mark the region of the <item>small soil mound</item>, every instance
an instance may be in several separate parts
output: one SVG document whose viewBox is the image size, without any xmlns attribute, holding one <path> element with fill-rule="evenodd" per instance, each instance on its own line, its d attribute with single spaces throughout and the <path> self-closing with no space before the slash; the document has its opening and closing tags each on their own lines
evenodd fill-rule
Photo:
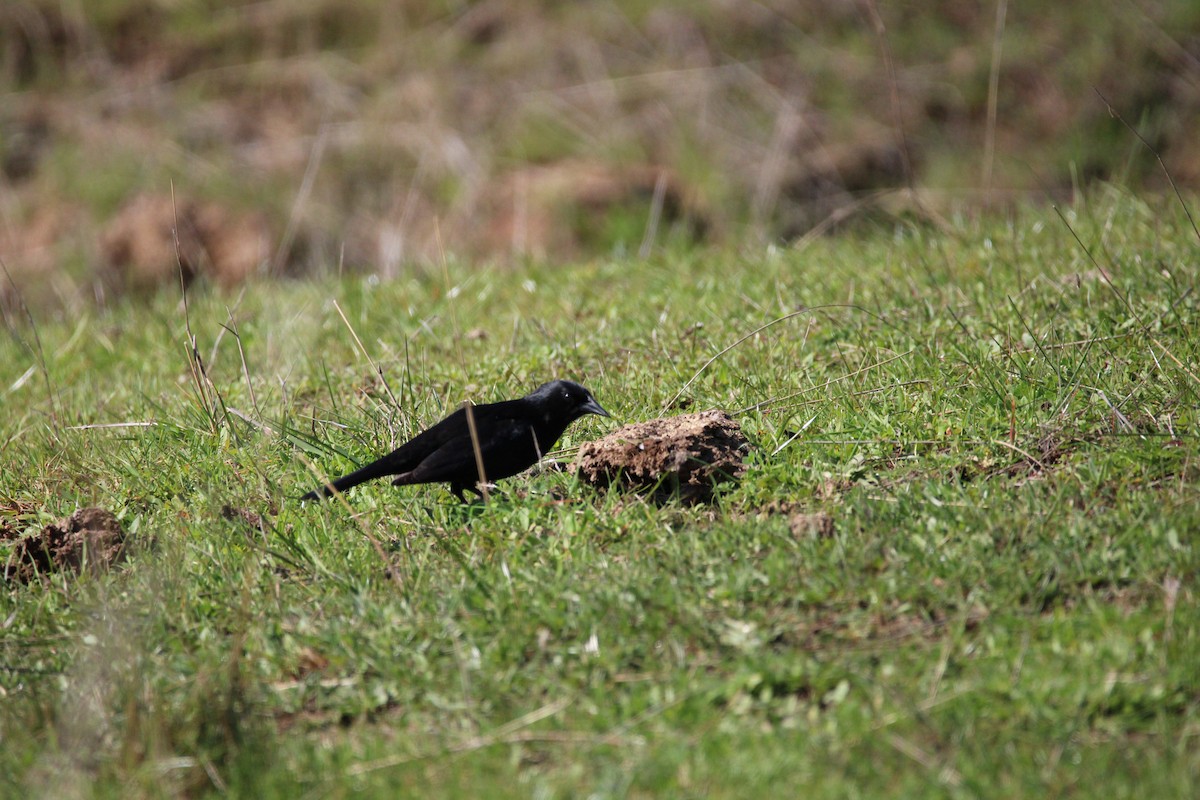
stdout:
<svg viewBox="0 0 1200 800">
<path fill-rule="evenodd" d="M 602 488 L 615 484 L 636 490 L 653 492 L 654 499 L 660 502 L 676 495 L 688 504 L 711 500 L 716 483 L 738 479 L 745 471 L 744 458 L 750 446 L 738 424 L 723 411 L 711 410 L 699 413 L 657 419 L 625 426 L 603 438 L 582 445 L 573 469 L 587 482 Z"/>
<path fill-rule="evenodd" d="M 68 518 L 47 526 L 39 533 L 19 539 L 4 568 L 5 581 L 27 583 L 52 572 L 68 570 L 78 573 L 86 567 L 93 572 L 103 571 L 124 560 L 126 535 L 115 516 L 105 509 L 93 507 L 77 511 Z"/>
</svg>

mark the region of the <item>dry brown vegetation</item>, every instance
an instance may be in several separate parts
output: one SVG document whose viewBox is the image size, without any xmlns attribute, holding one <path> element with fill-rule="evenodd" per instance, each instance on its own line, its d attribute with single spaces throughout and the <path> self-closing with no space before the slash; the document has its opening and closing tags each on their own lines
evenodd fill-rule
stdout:
<svg viewBox="0 0 1200 800">
<path fill-rule="evenodd" d="M 854 218 L 909 213 L 936 218 L 952 208 L 1066 194 L 1094 178 L 1157 185 L 1163 173 L 1107 109 L 1104 98 L 1156 146 L 1176 180 L 1188 187 L 1200 182 L 1200 148 L 1194 133 L 1200 105 L 1200 12 L 1168 1 L 1053 7 L 858 2 L 648 3 L 439 2 L 173 3 L 119 0 L 101 4 L 16 0 L 0 7 L 0 168 L 0 255 L 23 293 L 65 299 L 92 292 L 152 287 L 177 275 L 171 226 L 177 220 L 184 272 L 235 285 L 247 275 L 367 270 L 386 276 L 436 263 L 446 254 L 488 261 L 647 251 L 664 242 L 789 239 Z"/>
</svg>

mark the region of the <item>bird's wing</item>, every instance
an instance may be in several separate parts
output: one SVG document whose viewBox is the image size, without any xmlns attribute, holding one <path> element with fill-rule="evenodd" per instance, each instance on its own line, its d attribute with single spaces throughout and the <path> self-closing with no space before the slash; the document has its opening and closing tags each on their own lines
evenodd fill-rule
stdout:
<svg viewBox="0 0 1200 800">
<path fill-rule="evenodd" d="M 439 482 L 444 481 L 473 483 L 477 474 L 476 442 L 486 464 L 522 446 L 528 446 L 533 439 L 529 420 L 513 414 L 482 414 L 475 408 L 477 442 L 472 437 L 464 418 L 461 431 L 455 431 L 456 435 L 446 439 L 415 466 L 408 475 L 409 482 Z M 486 475 L 489 479 L 509 476 L 503 475 Z"/>
<path fill-rule="evenodd" d="M 463 436 L 469 436 L 469 430 L 463 409 L 459 409 L 437 423 L 423 431 L 391 452 L 379 459 L 377 463 L 387 468 L 387 474 L 397 474 L 409 472 L 415 469 L 434 453 Z"/>
</svg>

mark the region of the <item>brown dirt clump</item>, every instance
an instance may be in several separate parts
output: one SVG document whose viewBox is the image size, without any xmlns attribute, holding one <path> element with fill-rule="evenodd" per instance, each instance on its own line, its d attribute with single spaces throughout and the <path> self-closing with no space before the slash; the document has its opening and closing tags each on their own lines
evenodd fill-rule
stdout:
<svg viewBox="0 0 1200 800">
<path fill-rule="evenodd" d="M 199 202 L 153 193 L 141 193 L 129 200 L 109 224 L 102 237 L 102 249 L 109 276 L 116 287 L 135 292 L 145 292 L 178 282 L 180 269 L 186 283 L 203 274 L 224 287 L 236 286 L 263 267 L 270 257 L 270 233 L 261 214 L 240 215 L 214 202 Z"/>
<path fill-rule="evenodd" d="M 4 568 L 4 579 L 11 582 L 27 583 L 52 572 L 68 570 L 78 573 L 86 567 L 93 572 L 101 572 L 123 561 L 126 554 L 126 534 L 114 514 L 102 508 L 92 507 L 75 512 L 68 518 L 47 526 L 39 533 L 19 539 Z"/>
<path fill-rule="evenodd" d="M 656 502 L 677 496 L 685 502 L 696 503 L 711 500 L 716 483 L 739 479 L 745 470 L 744 458 L 750 446 L 737 423 L 724 411 L 711 410 L 698 413 L 657 419 L 625 426 L 603 438 L 583 445 L 574 464 L 574 471 L 591 484 L 603 488 L 614 484 L 640 491 L 652 492 Z"/>
</svg>

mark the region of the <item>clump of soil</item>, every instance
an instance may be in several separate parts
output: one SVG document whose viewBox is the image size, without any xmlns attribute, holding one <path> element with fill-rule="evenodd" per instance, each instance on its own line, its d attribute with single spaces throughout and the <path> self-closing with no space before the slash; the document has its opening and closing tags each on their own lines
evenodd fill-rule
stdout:
<svg viewBox="0 0 1200 800">
<path fill-rule="evenodd" d="M 156 193 L 141 193 L 128 201 L 106 227 L 101 243 L 107 275 L 114 287 L 135 292 L 147 292 L 180 281 L 180 270 L 186 283 L 203 274 L 224 287 L 236 286 L 263 268 L 270 256 L 270 231 L 261 213 L 240 214 L 213 202 L 203 202 Z"/>
<path fill-rule="evenodd" d="M 738 424 L 723 411 L 711 410 L 698 413 L 657 419 L 625 426 L 603 438 L 582 445 L 573 469 L 581 478 L 598 487 L 604 488 L 614 485 L 652 493 L 655 500 L 660 502 L 675 496 L 688 503 L 706 502 L 712 498 L 715 486 L 720 482 L 737 480 L 745 471 L 744 458 L 749 449 L 749 444 Z"/>
<path fill-rule="evenodd" d="M 126 554 L 126 534 L 113 514 L 105 509 L 93 507 L 77 511 L 68 518 L 47 526 L 39 533 L 19 539 L 4 568 L 4 580 L 25 584 L 49 573 L 67 570 L 78 573 L 86 567 L 93 572 L 101 572 L 123 561 Z"/>
</svg>

